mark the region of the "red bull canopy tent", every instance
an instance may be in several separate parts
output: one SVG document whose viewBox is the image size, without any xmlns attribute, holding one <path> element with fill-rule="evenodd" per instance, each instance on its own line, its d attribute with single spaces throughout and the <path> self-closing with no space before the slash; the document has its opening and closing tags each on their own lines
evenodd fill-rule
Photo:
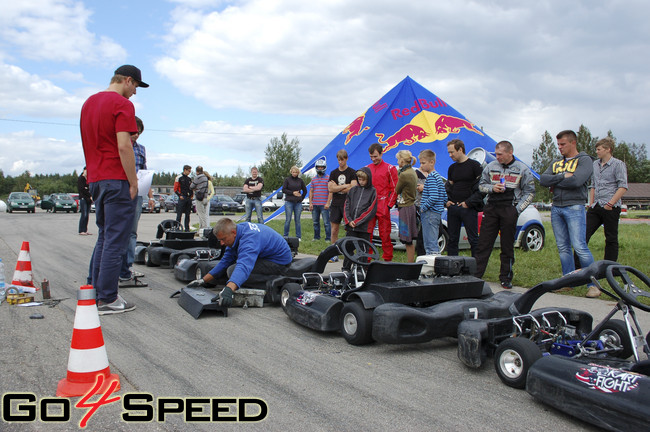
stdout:
<svg viewBox="0 0 650 432">
<path fill-rule="evenodd" d="M 399 150 L 408 149 L 416 158 L 422 150 L 429 149 L 436 153 L 436 170 L 445 178 L 448 168 L 453 162 L 447 154 L 447 141 L 458 138 L 464 142 L 468 155 L 475 154 L 480 161 L 494 159 L 489 153 L 494 152 L 496 143 L 477 126 L 443 100 L 407 76 L 398 84 L 361 115 L 355 119 L 321 151 L 302 167 L 303 174 L 313 168 L 316 161 L 325 158 L 328 162 L 328 172 L 337 167 L 336 153 L 341 149 L 348 150 L 348 166 L 357 169 L 370 163 L 368 148 L 372 143 L 380 143 L 383 147 L 383 161 L 396 165 L 396 154 Z M 280 208 L 265 220 L 271 220 L 284 210 Z"/>
</svg>

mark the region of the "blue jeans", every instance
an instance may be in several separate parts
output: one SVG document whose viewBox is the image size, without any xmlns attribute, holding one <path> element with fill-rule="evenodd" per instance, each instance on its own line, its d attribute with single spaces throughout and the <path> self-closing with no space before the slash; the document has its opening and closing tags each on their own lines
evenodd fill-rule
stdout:
<svg viewBox="0 0 650 432">
<path fill-rule="evenodd" d="M 78 232 L 81 233 L 87 232 L 88 228 L 89 212 L 89 205 L 84 198 L 80 198 L 79 201 L 80 211 L 80 215 Z"/>
<path fill-rule="evenodd" d="M 595 261 L 587 245 L 586 238 L 586 214 L 584 205 L 579 204 L 570 206 L 562 207 L 553 206 L 551 210 L 551 218 L 552 226 L 557 245 L 561 263 L 563 276 L 575 270 L 575 265 L 572 250 L 572 246 L 580 262 L 581 267 L 586 267 Z"/>
<path fill-rule="evenodd" d="M 329 209 L 325 209 L 323 205 L 313 205 L 312 216 L 313 225 L 314 231 L 314 239 L 316 240 L 320 239 L 320 216 L 322 215 L 324 227 L 325 227 L 325 240 L 330 241 L 331 237 L 330 213 Z"/>
<path fill-rule="evenodd" d="M 286 218 L 284 226 L 284 237 L 289 236 L 289 232 L 292 215 L 293 212 L 295 221 L 295 225 L 296 237 L 301 238 L 301 225 L 300 220 L 302 209 L 302 202 L 295 202 L 285 201 L 285 216 Z"/>
<path fill-rule="evenodd" d="M 258 223 L 264 223 L 262 202 L 261 199 L 252 199 L 246 198 L 245 203 L 245 218 L 247 222 L 251 222 L 252 214 L 252 209 L 254 205 L 257 215 Z"/>
<path fill-rule="evenodd" d="M 142 212 L 143 197 L 138 195 L 134 201 L 136 202 L 135 213 L 126 249 L 123 255 L 122 263 L 120 273 L 120 277 L 125 279 L 131 277 L 131 273 L 130 269 L 133 264 L 135 256 L 135 251 L 137 240 L 137 232 L 139 220 Z"/>
<path fill-rule="evenodd" d="M 98 234 L 93 256 L 92 281 L 97 293 L 98 300 L 109 304 L 117 299 L 119 272 L 122 262 L 122 257 L 124 253 L 133 222 L 135 200 L 130 199 L 129 184 L 127 180 L 103 180 L 90 184 L 90 190 L 96 205 L 96 222 L 98 229 Z"/>
<path fill-rule="evenodd" d="M 439 228 L 441 221 L 441 213 L 431 210 L 427 211 L 422 211 L 421 216 L 422 232 L 424 243 L 424 247 L 427 255 L 432 254 L 436 254 L 440 252 L 438 241 L 439 235 Z"/>
</svg>

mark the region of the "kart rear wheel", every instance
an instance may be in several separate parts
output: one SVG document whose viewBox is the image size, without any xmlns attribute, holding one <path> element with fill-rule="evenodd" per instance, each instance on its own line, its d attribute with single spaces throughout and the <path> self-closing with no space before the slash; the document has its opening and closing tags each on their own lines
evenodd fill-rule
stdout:
<svg viewBox="0 0 650 432">
<path fill-rule="evenodd" d="M 291 296 L 297 291 L 301 290 L 301 286 L 296 283 L 286 283 L 282 288 L 280 296 L 280 302 L 283 310 L 286 310 L 286 305 Z"/>
<path fill-rule="evenodd" d="M 494 361 L 497 374 L 503 383 L 511 387 L 522 389 L 526 386 L 527 373 L 533 363 L 542 357 L 542 353 L 539 347 L 532 341 L 523 337 L 514 337 L 505 340 L 499 344 L 495 353 Z"/>
<path fill-rule="evenodd" d="M 606 347 L 621 347 L 623 349 L 611 355 L 622 359 L 627 359 L 635 353 L 627 329 L 627 327 L 624 321 L 617 319 L 611 319 L 605 323 L 601 329 L 599 334 L 597 335 L 598 339 L 602 340 Z"/>
<path fill-rule="evenodd" d="M 144 254 L 144 261 L 146 266 L 151 267 L 155 266 L 151 259 L 151 256 L 149 251 L 148 248 L 146 248 Z"/>
<path fill-rule="evenodd" d="M 341 323 L 340 330 L 347 342 L 353 345 L 362 345 L 367 344 L 373 341 L 372 336 L 372 322 L 373 310 L 365 309 L 360 302 L 347 302 L 343 307 L 341 313 Z"/>
</svg>

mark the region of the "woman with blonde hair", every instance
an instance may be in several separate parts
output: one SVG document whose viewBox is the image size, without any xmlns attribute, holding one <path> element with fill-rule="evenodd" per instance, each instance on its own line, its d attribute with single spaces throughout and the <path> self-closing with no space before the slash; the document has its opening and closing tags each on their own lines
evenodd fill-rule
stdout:
<svg viewBox="0 0 650 432">
<path fill-rule="evenodd" d="M 399 237 L 401 242 L 406 245 L 407 259 L 408 262 L 415 262 L 415 247 L 412 240 L 417 239 L 418 231 L 417 226 L 415 200 L 417 193 L 417 176 L 412 166 L 416 161 L 409 150 L 400 150 L 396 155 L 399 167 L 398 174 L 398 181 L 395 187 L 395 191 L 398 196 L 397 200 L 399 215 Z"/>
</svg>

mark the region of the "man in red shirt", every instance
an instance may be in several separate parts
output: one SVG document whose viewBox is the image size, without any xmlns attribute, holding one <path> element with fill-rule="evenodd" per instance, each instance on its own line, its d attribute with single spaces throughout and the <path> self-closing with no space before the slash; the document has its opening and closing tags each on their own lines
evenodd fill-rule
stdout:
<svg viewBox="0 0 650 432">
<path fill-rule="evenodd" d="M 368 165 L 372 175 L 372 183 L 377 192 L 377 211 L 375 219 L 371 220 L 368 227 L 368 232 L 372 235 L 375 225 L 375 220 L 377 221 L 379 233 L 382 243 L 382 256 L 384 261 L 392 261 L 393 255 L 393 246 L 390 239 L 391 227 L 390 210 L 395 204 L 397 197 L 395 191 L 395 187 L 398 180 L 398 175 L 396 167 L 383 161 L 382 156 L 383 149 L 380 143 L 374 143 L 369 148 L 369 152 L 372 163 Z"/>
<path fill-rule="evenodd" d="M 131 135 L 137 133 L 134 106 L 128 99 L 136 93 L 136 87 L 149 87 L 142 81 L 140 70 L 134 66 L 124 65 L 116 70 L 107 90 L 89 97 L 82 107 L 80 125 L 82 142 L 87 166 L 89 187 L 96 207 L 96 221 L 98 228 L 98 235 L 92 259 L 92 282 L 97 292 L 99 315 L 121 313 L 135 309 L 135 305 L 123 299 L 118 293 L 118 281 L 122 258 L 129 236 L 134 215 L 138 186 Z"/>
</svg>

